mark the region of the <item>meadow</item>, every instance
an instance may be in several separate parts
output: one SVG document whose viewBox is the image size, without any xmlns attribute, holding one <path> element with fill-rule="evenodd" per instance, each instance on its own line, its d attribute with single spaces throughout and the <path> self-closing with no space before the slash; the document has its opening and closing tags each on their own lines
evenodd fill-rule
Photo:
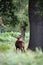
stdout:
<svg viewBox="0 0 43 65">
<path fill-rule="evenodd" d="M 15 46 L 15 42 L 17 38 L 18 36 L 19 38 L 20 33 L 18 32 L 6 32 L 4 33 L 0 33 L 0 65 L 43 65 L 43 53 L 40 48 L 40 50 L 38 50 L 37 48 L 35 52 L 34 52 L 30 50 L 26 50 L 29 40 L 29 33 L 30 32 L 26 33 L 25 38 L 25 42 L 24 40 L 25 44 L 25 48 L 26 52 L 25 53 L 23 52 L 18 51 L 20 50 L 16 51 Z"/>
</svg>

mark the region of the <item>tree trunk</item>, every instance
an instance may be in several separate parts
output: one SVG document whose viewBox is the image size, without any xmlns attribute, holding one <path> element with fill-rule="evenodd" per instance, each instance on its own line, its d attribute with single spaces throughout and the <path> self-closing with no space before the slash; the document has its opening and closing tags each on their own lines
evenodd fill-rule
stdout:
<svg viewBox="0 0 43 65">
<path fill-rule="evenodd" d="M 25 35 L 25 31 L 23 27 L 21 31 L 21 36 L 24 41 Z"/>
<path fill-rule="evenodd" d="M 21 37 L 23 41 L 25 37 L 25 32 L 26 28 L 23 23 L 21 26 Z"/>
<path fill-rule="evenodd" d="M 21 24 L 21 37 L 23 41 L 25 37 L 26 28 L 28 24 L 24 22 Z"/>
<path fill-rule="evenodd" d="M 39 1 L 37 0 L 30 0 L 29 3 L 30 4 L 29 7 L 29 13 L 30 25 L 30 41 L 28 47 L 29 49 L 34 50 L 37 48 L 35 47 L 41 48 L 43 51 L 43 16 L 39 13 L 36 11 L 40 11 L 40 8 L 35 6 L 35 4 Z"/>
</svg>

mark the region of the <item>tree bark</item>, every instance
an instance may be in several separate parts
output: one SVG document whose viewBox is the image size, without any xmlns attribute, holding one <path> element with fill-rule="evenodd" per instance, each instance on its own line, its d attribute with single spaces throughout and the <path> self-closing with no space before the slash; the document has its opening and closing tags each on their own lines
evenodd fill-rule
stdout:
<svg viewBox="0 0 43 65">
<path fill-rule="evenodd" d="M 38 15 L 37 11 L 40 11 L 40 8 L 35 6 L 35 4 L 36 4 L 38 0 L 30 0 L 29 3 L 30 4 L 29 7 L 29 15 L 30 27 L 30 39 L 28 47 L 29 49 L 34 50 L 37 48 L 35 47 L 41 48 L 43 51 L 43 16 L 39 13 Z"/>
<path fill-rule="evenodd" d="M 26 29 L 27 25 L 28 24 L 24 23 L 22 24 L 21 25 L 21 37 L 23 41 L 25 37 L 25 35 Z"/>
</svg>

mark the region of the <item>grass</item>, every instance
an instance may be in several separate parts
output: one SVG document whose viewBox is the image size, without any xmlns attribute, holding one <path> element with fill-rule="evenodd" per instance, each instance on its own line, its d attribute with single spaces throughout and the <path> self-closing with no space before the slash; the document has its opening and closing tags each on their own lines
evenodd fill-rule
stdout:
<svg viewBox="0 0 43 65">
<path fill-rule="evenodd" d="M 37 52 L 27 51 L 26 53 L 22 53 L 18 51 L 19 52 L 12 51 L 14 50 L 9 50 L 9 51 L 2 53 L 0 53 L 0 59 L 1 59 L 0 63 L 1 61 L 0 65 L 43 65 L 43 53 L 41 52 Z"/>
<path fill-rule="evenodd" d="M 19 49 L 17 52 L 16 50 L 14 45 L 15 45 L 16 38 L 14 37 L 17 37 L 21 34 L 17 32 L 12 32 L 8 33 L 10 32 L 7 32 L 0 34 L 0 65 L 43 65 L 43 53 L 40 49 L 39 51 L 37 48 L 35 52 L 33 52 L 30 50 L 27 51 L 27 49 L 25 53 L 20 52 Z M 29 35 L 29 33 L 26 33 L 25 40 L 25 42 L 28 43 Z M 26 45 L 27 48 L 27 44 Z"/>
</svg>

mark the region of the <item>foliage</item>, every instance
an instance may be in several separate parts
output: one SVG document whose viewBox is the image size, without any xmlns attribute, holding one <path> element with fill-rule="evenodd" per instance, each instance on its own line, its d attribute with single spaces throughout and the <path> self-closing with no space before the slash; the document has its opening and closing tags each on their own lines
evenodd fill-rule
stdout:
<svg viewBox="0 0 43 65">
<path fill-rule="evenodd" d="M 4 32 L 6 33 L 1 33 L 0 36 L 0 65 L 43 65 L 43 52 L 41 50 L 37 49 L 36 50 L 35 52 L 30 51 L 32 50 L 27 51 L 27 49 L 25 53 L 20 52 L 19 49 L 17 52 L 14 45 L 14 41 L 15 42 L 17 37 L 21 34 L 18 32 Z M 26 44 L 28 42 L 29 34 L 30 33 L 26 33 L 25 38 L 25 39 Z M 16 38 L 15 38 L 15 37 L 16 37 Z"/>
<path fill-rule="evenodd" d="M 0 56 L 1 62 L 0 64 L 3 65 L 43 65 L 43 53 L 41 51 L 37 52 L 36 50 L 36 52 L 28 51 L 24 53 L 20 53 L 18 50 L 17 54 L 15 51 L 10 50 L 6 52 L 4 52 L 2 53 L 4 54 L 0 53 L 1 58 Z"/>
<path fill-rule="evenodd" d="M 9 50 L 11 46 L 12 47 L 15 43 L 15 42 L 20 35 L 22 33 L 16 32 L 4 32 L 6 33 L 1 33 L 0 36 L 0 51 L 2 48 L 3 51 L 8 49 L 9 47 Z M 25 38 L 25 42 L 28 43 L 28 42 L 29 36 L 28 38 L 27 34 L 30 35 L 27 33 L 26 32 Z"/>
<path fill-rule="evenodd" d="M 26 21 L 28 17 L 28 0 L 18 0 L 18 1 L 17 0 L 6 0 L 6 1 L 2 0 L 0 1 L 1 4 L 0 4 L 0 14 L 1 15 L 4 23 L 4 24 L 12 25 L 12 26 L 15 26 L 15 24 L 19 24 L 19 23 L 22 23 L 20 22 L 22 18 L 24 18 Z M 19 16 L 22 14 L 23 15 L 23 17 L 21 16 L 21 18 L 18 19 Z M 22 21 L 24 22 L 23 20 Z M 26 18 L 26 19 L 25 18 Z"/>
<path fill-rule="evenodd" d="M 37 9 L 35 10 L 35 14 L 42 16 L 43 15 L 43 1 L 42 0 L 35 0 L 35 2 L 34 3 L 32 1 L 34 7 Z M 32 0 L 33 1 L 33 0 Z"/>
<path fill-rule="evenodd" d="M 4 51 L 8 51 L 6 50 L 10 49 L 10 45 L 6 45 L 2 44 L 1 46 L 0 44 L 0 50 L 1 52 Z"/>
</svg>

